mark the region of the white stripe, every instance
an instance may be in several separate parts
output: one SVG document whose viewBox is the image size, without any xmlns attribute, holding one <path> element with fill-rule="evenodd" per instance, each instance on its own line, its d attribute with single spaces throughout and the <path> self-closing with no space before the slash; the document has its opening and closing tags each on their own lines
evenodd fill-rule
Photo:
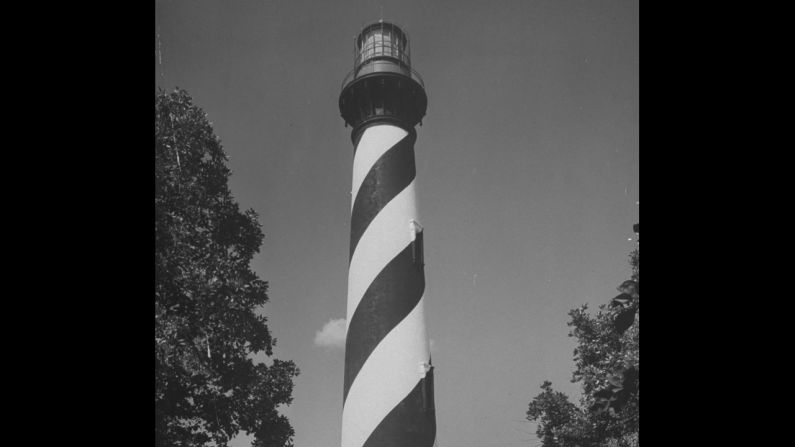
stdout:
<svg viewBox="0 0 795 447">
<path fill-rule="evenodd" d="M 421 298 L 414 309 L 394 328 L 382 340 L 372 352 L 358 373 L 350 388 L 343 407 L 342 447 L 361 447 L 373 431 L 389 412 L 409 394 L 421 378 L 417 368 L 421 363 L 430 361 L 424 318 L 424 298 Z"/>
<path fill-rule="evenodd" d="M 377 160 L 394 145 L 406 136 L 408 132 L 396 126 L 390 125 L 377 125 L 366 128 L 355 151 L 355 155 L 353 165 L 353 176 L 351 198 L 351 209 L 364 179 Z"/>
<path fill-rule="evenodd" d="M 347 306 L 348 323 L 370 284 L 389 262 L 411 243 L 410 221 L 414 220 L 418 221 L 416 204 L 415 181 L 413 181 L 387 204 L 370 223 L 360 239 L 351 258 L 349 269 Z"/>
</svg>

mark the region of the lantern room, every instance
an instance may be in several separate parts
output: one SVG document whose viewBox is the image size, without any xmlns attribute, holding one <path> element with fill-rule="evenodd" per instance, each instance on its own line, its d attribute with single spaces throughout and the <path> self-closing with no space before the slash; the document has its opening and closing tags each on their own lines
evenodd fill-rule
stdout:
<svg viewBox="0 0 795 447">
<path fill-rule="evenodd" d="M 385 120 L 391 121 L 408 129 L 421 122 L 427 107 L 427 99 L 422 78 L 411 66 L 410 49 L 410 41 L 406 32 L 396 24 L 380 20 L 363 27 L 359 34 L 354 38 L 354 61 L 353 68 L 343 80 L 339 103 L 341 113 L 346 124 L 360 130 L 364 124 Z"/>
<path fill-rule="evenodd" d="M 404 31 L 395 24 L 380 21 L 365 27 L 356 38 L 355 43 L 356 60 L 355 63 L 357 69 L 366 63 L 381 59 L 390 59 L 406 66 L 410 66 L 410 56 L 409 52 L 408 39 Z"/>
</svg>

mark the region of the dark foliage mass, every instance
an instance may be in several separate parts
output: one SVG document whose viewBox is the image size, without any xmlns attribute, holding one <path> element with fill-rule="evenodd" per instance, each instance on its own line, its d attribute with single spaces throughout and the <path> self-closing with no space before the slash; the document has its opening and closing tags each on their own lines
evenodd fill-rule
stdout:
<svg viewBox="0 0 795 447">
<path fill-rule="evenodd" d="M 577 338 L 577 347 L 574 352 L 575 368 L 572 381 L 581 383 L 582 395 L 579 406 L 570 402 L 565 394 L 553 390 L 551 382 L 545 381 L 541 387 L 543 392 L 535 397 L 528 407 L 527 420 L 537 422 L 537 434 L 544 447 L 637 447 L 639 426 L 639 247 L 630 254 L 630 264 L 633 270 L 632 277 L 617 287 L 620 293 L 607 304 L 601 305 L 596 315 L 589 315 L 586 305 L 571 311 L 569 326 L 573 328 L 569 335 Z M 633 227 L 638 232 L 638 224 Z"/>
<path fill-rule="evenodd" d="M 155 104 L 155 188 L 156 230 L 155 337 L 156 370 L 155 391 L 157 446 L 200 446 L 212 443 L 222 447 L 242 430 L 255 436 L 255 447 L 291 447 L 294 432 L 288 420 L 278 412 L 278 407 L 292 402 L 293 378 L 299 374 L 293 362 L 271 358 L 275 339 L 271 335 L 260 309 L 268 300 L 266 283 L 250 269 L 250 262 L 264 238 L 254 210 L 241 212 L 228 187 L 230 172 L 226 166 L 226 156 L 205 115 L 182 89 L 169 94 L 158 91 Z M 252 360 L 259 352 L 269 357 L 264 363 Z"/>
</svg>

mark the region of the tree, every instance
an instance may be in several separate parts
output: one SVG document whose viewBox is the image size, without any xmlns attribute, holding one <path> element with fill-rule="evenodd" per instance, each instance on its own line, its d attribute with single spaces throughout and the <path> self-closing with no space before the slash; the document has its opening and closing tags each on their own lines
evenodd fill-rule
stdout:
<svg viewBox="0 0 795 447">
<path fill-rule="evenodd" d="M 267 284 L 250 269 L 250 262 L 264 238 L 254 210 L 241 212 L 228 187 L 229 171 L 223 149 L 201 109 L 193 105 L 187 92 L 177 89 L 172 94 L 157 91 L 155 105 L 155 262 L 156 446 L 192 446 L 212 443 L 222 447 L 241 430 L 253 435 L 257 447 L 291 447 L 294 432 L 288 420 L 278 412 L 279 405 L 289 405 L 292 400 L 293 379 L 299 372 L 293 362 L 270 358 L 275 341 L 266 324 L 267 318 L 257 311 L 268 301 Z M 269 360 L 255 363 L 253 356 L 263 351 Z"/>
<path fill-rule="evenodd" d="M 529 420 L 539 420 L 537 435 L 542 441 L 542 447 L 555 447 L 561 445 L 566 445 L 565 440 L 574 437 L 579 439 L 587 436 L 587 428 L 583 429 L 583 415 L 579 408 L 570 402 L 564 393 L 553 390 L 551 382 L 545 380 L 541 387 L 543 392 L 537 396 L 530 405 L 527 414 Z"/>
<path fill-rule="evenodd" d="M 541 387 L 543 391 L 532 400 L 526 413 L 528 420 L 537 422 L 537 435 L 542 441 L 543 447 L 633 447 L 638 445 L 639 411 L 639 246 L 630 255 L 633 276 L 618 287 L 620 294 L 607 303 L 600 306 L 596 315 L 589 315 L 586 304 L 569 312 L 570 318 L 568 325 L 573 328 L 569 335 L 577 338 L 577 346 L 574 352 L 575 368 L 571 382 L 581 382 L 582 394 L 579 407 L 570 402 L 565 394 L 553 390 L 550 381 L 544 381 Z M 634 232 L 639 233 L 639 228 L 636 223 Z"/>
</svg>

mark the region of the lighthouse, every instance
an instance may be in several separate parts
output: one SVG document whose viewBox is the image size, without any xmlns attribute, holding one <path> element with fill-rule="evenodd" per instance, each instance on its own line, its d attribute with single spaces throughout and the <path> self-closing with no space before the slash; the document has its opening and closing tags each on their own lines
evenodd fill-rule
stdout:
<svg viewBox="0 0 795 447">
<path fill-rule="evenodd" d="M 411 66 L 409 37 L 402 27 L 382 20 L 365 26 L 354 40 L 354 69 L 344 78 L 338 106 L 346 125 L 352 127 L 351 137 L 354 148 L 351 196 L 351 221 L 347 310 L 347 321 L 341 447 L 430 447 L 434 445 L 436 429 L 432 366 L 424 313 L 425 289 L 423 242 L 423 228 L 417 208 L 417 188 L 414 145 L 416 140 L 415 126 L 421 123 L 427 108 L 427 97 L 422 79 Z"/>
</svg>

